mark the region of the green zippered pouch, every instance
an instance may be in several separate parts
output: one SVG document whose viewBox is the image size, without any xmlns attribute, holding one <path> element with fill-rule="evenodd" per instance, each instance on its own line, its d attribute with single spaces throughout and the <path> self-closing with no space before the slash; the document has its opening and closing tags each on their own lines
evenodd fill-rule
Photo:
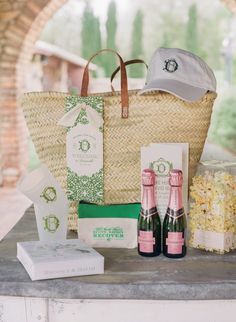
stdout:
<svg viewBox="0 0 236 322">
<path fill-rule="evenodd" d="M 137 223 L 141 207 L 140 203 L 126 204 L 100 205 L 94 204 L 92 203 L 80 202 L 78 209 L 78 237 L 89 245 L 93 247 L 129 248 L 135 248 L 137 245 Z"/>
<path fill-rule="evenodd" d="M 78 215 L 80 219 L 85 218 L 129 218 L 138 219 L 139 213 L 140 213 L 141 205 L 140 203 L 125 204 L 103 205 L 99 205 L 91 203 L 87 203 L 83 201 L 79 203 L 78 210 Z"/>
</svg>

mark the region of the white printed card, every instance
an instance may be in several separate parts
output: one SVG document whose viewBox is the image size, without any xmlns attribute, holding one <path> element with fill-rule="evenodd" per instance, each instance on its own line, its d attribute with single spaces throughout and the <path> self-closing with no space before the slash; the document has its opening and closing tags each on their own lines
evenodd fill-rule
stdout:
<svg viewBox="0 0 236 322">
<path fill-rule="evenodd" d="M 183 174 L 183 202 L 186 213 L 188 210 L 188 169 L 189 147 L 188 143 L 153 143 L 148 146 L 141 148 L 141 171 L 146 168 L 152 168 L 155 172 L 157 176 L 157 184 L 156 188 L 157 198 L 157 205 L 159 214 L 162 222 L 163 222 L 166 211 L 168 204 L 170 190 L 169 183 L 169 173 L 171 169 L 178 169 L 182 170 Z"/>
<path fill-rule="evenodd" d="M 84 200 L 90 202 L 99 203 L 103 202 L 104 195 L 103 176 L 103 97 L 86 97 L 68 96 L 66 102 L 66 108 L 67 112 L 61 123 L 67 124 L 66 152 L 67 168 L 67 194 L 69 200 Z M 73 122 L 69 125 L 70 121 Z"/>
</svg>

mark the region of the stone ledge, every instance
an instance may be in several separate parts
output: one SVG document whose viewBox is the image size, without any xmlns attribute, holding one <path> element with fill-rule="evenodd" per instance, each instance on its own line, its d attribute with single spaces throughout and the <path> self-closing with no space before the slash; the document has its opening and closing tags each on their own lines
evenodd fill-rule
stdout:
<svg viewBox="0 0 236 322">
<path fill-rule="evenodd" d="M 22 296 L 51 298 L 84 299 L 125 299 L 160 300 L 213 300 L 236 299 L 236 252 L 224 255 L 212 254 L 190 249 L 187 256 L 181 260 L 171 260 L 161 256 L 155 258 L 145 259 L 139 256 L 136 250 L 120 249 L 99 249 L 100 253 L 105 256 L 105 275 L 78 277 L 32 282 L 24 269 L 16 258 L 16 241 L 37 240 L 35 218 L 31 207 L 22 219 L 0 244 L 0 295 L 11 296 Z M 77 236 L 71 233 L 71 238 Z"/>
</svg>

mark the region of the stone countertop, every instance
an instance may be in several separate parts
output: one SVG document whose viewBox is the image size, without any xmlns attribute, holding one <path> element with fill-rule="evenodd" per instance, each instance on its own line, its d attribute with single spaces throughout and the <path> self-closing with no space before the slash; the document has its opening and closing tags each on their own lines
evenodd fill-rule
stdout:
<svg viewBox="0 0 236 322">
<path fill-rule="evenodd" d="M 138 255 L 136 250 L 120 249 L 97 249 L 105 258 L 105 275 L 76 277 L 39 281 L 31 281 L 26 271 L 16 257 L 16 241 L 24 241 L 37 240 L 36 224 L 33 209 L 31 207 L 14 228 L 0 244 L 0 295 L 7 296 L 18 296 L 69 299 L 129 299 L 152 300 L 203 300 L 236 299 L 236 252 L 224 255 L 218 255 L 196 250 L 188 250 L 187 256 L 182 259 L 168 259 L 161 255 L 155 258 L 144 258 Z M 75 234 L 70 236 L 76 238 Z"/>
</svg>

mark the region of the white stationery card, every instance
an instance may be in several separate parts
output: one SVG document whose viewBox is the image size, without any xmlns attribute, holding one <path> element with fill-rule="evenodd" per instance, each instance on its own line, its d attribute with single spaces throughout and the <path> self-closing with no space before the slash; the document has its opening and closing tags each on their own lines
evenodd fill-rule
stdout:
<svg viewBox="0 0 236 322">
<path fill-rule="evenodd" d="M 163 222 L 166 211 L 168 205 L 170 189 L 169 184 L 169 173 L 171 169 L 179 169 L 183 171 L 183 202 L 186 213 L 188 210 L 188 165 L 189 147 L 188 143 L 153 143 L 148 146 L 141 148 L 141 171 L 146 168 L 152 168 L 157 175 L 157 179 L 156 194 L 158 211 L 162 222 Z"/>
</svg>

